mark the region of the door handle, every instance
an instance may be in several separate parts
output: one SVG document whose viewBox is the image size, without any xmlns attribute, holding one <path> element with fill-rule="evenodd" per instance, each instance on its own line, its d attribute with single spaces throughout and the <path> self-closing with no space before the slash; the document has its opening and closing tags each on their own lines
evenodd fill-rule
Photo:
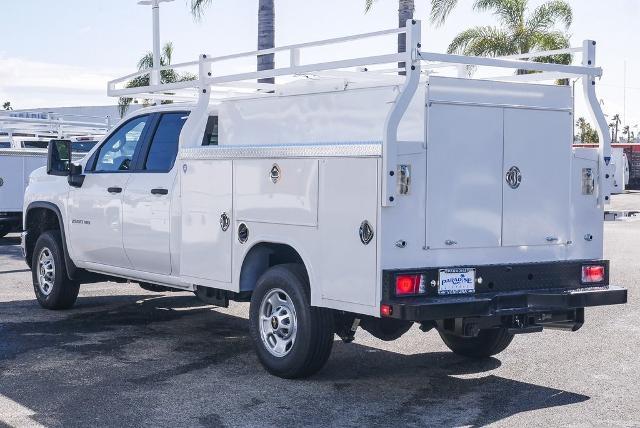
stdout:
<svg viewBox="0 0 640 428">
<path fill-rule="evenodd" d="M 167 189 L 159 188 L 154 188 L 156 189 L 151 189 L 151 194 L 158 195 L 166 195 L 168 194 L 168 190 Z"/>
<path fill-rule="evenodd" d="M 123 189 L 120 187 L 110 187 L 106 190 L 110 193 L 121 193 Z"/>
</svg>

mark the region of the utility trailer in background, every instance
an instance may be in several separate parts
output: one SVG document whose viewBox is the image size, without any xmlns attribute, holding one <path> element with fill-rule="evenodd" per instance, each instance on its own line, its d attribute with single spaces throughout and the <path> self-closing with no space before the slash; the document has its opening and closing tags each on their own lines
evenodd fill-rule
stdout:
<svg viewBox="0 0 640 428">
<path fill-rule="evenodd" d="M 138 281 L 145 289 L 186 289 L 216 305 L 226 306 L 230 300 L 250 301 L 250 330 L 260 361 L 270 372 L 283 377 L 303 377 L 318 371 L 328 360 L 335 334 L 349 343 L 360 326 L 382 340 L 395 340 L 417 322 L 425 332 L 435 328 L 452 351 L 471 357 L 488 357 L 505 349 L 516 334 L 539 332 L 546 328 L 574 331 L 583 326 L 585 307 L 626 303 L 626 290 L 609 284 L 609 264 L 603 257 L 603 208 L 610 198 L 612 174 L 608 128 L 596 96 L 595 42 L 585 41 L 582 47 L 503 58 L 483 58 L 421 52 L 420 21 L 409 21 L 404 28 L 219 57 L 204 55 L 194 62 L 161 67 L 165 70 L 198 67 L 198 80 L 128 89 L 126 82 L 148 71 L 132 74 L 108 83 L 109 96 L 193 101 L 146 108 L 129 115 L 78 165 L 68 163 L 69 143 L 50 145 L 48 168 L 34 172 L 25 197 L 23 246 L 27 263 L 32 267 L 35 294 L 42 307 L 60 309 L 74 305 L 79 283 L 106 278 Z M 303 63 L 304 50 L 324 46 L 338 56 L 343 43 L 407 33 L 407 52 Z M 572 95 L 568 87 L 541 83 L 569 77 L 582 78 L 584 95 L 602 141 L 597 149 L 572 148 Z M 434 75 L 437 70 L 467 65 L 530 70 L 538 73 L 481 80 Z M 270 54 L 289 54 L 289 63 L 272 70 L 225 73 L 222 63 Z M 520 60 L 569 53 L 582 54 L 582 65 L 559 65 Z M 276 78 L 276 85 L 255 81 Z"/>
<path fill-rule="evenodd" d="M 58 117 L 54 119 L 38 118 L 27 118 L 8 114 L 0 116 L 0 238 L 11 232 L 18 232 L 22 230 L 22 212 L 25 190 L 28 184 L 30 174 L 37 169 L 46 165 L 46 156 L 48 144 L 52 139 L 61 138 L 70 138 L 73 143 L 75 155 L 74 159 L 79 160 L 94 146 L 109 128 L 107 119 L 101 123 L 78 121 L 78 117 L 70 118 Z"/>
<path fill-rule="evenodd" d="M 612 163 L 615 167 L 613 188 L 612 194 L 618 194 L 625 193 L 626 189 L 629 184 L 630 174 L 630 167 L 628 158 L 623 147 L 612 147 Z"/>
</svg>

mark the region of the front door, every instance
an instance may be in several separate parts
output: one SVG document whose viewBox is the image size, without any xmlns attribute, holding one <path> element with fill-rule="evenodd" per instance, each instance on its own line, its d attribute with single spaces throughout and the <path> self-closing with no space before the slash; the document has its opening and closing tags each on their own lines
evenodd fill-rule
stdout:
<svg viewBox="0 0 640 428">
<path fill-rule="evenodd" d="M 122 237 L 122 201 L 123 193 L 132 175 L 131 169 L 139 152 L 150 121 L 150 115 L 135 117 L 114 131 L 88 161 L 85 167 L 85 180 L 80 188 L 71 187 L 69 194 L 68 217 L 68 242 L 74 258 L 81 261 L 116 267 L 130 268 L 131 266 L 124 252 Z"/>
<path fill-rule="evenodd" d="M 139 271 L 168 275 L 172 274 L 171 245 L 172 223 L 171 210 L 177 200 L 176 169 L 175 162 L 178 149 L 178 142 L 181 130 L 188 116 L 188 112 L 172 112 L 159 115 L 153 135 L 144 149 L 138 163 L 136 173 L 132 175 L 125 189 L 123 200 L 123 213 L 124 217 L 123 236 L 124 248 L 133 268 Z"/>
</svg>

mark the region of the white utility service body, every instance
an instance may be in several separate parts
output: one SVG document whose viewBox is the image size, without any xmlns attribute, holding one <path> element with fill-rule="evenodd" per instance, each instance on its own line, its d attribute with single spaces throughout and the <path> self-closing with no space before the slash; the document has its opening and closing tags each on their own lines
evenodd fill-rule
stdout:
<svg viewBox="0 0 640 428">
<path fill-rule="evenodd" d="M 69 278 L 87 272 L 206 294 L 222 302 L 252 299 L 252 308 L 266 305 L 259 295 L 278 264 L 303 270 L 310 294 L 308 305 L 335 314 L 334 330 L 347 341 L 360 323 L 379 337 L 386 337 L 374 322 L 421 323 L 424 329 L 437 328 L 450 348 L 461 350 L 444 337 L 451 334 L 468 341 L 484 339 L 483 329 L 498 329 L 504 333 L 541 331 L 543 325 L 574 330 L 582 326 L 583 307 L 626 302 L 626 290 L 608 285 L 608 263 L 603 258 L 603 207 L 610 195 L 610 145 L 593 84 L 601 70 L 595 67 L 595 42 L 553 53 L 582 52 L 584 66 L 567 66 L 514 60 L 421 53 L 419 21 L 409 21 L 406 28 L 320 42 L 318 46 L 406 32 L 410 52 L 314 64 L 301 64 L 299 50 L 317 45 L 312 43 L 219 58 L 204 55 L 192 65 L 199 66 L 199 80 L 138 88 L 118 88 L 140 72 L 109 83 L 109 95 L 182 99 L 177 90 L 196 88 L 197 104 L 171 104 L 139 110 L 127 117 L 72 171 L 39 170 L 32 175 L 25 201 L 24 252 L 34 271 L 34 287 L 43 307 L 49 305 L 39 273 L 44 250 L 38 238 L 44 231 L 31 221 L 42 217 L 59 224 Z M 562 86 L 424 75 L 421 71 L 452 64 L 520 68 L 541 71 L 540 80 L 557 79 L 559 74 L 584 78 L 584 93 L 603 141 L 598 149 L 572 149 L 573 104 L 570 87 Z M 296 336 L 279 324 L 285 317 L 278 311 L 266 325 L 255 320 L 260 360 L 275 374 L 294 377 L 269 358 L 294 358 L 278 347 L 283 339 L 291 347 Z M 219 61 L 282 51 L 291 52 L 291 65 L 273 70 L 219 76 L 212 73 L 212 65 Z M 176 152 L 163 172 L 147 167 L 156 143 Z M 387 72 L 349 71 L 345 68 L 407 62 L 406 77 Z M 182 120 L 179 138 L 158 131 L 169 116 Z M 296 81 L 273 85 L 248 81 L 278 76 L 304 77 Z M 108 171 L 122 155 L 122 145 L 130 145 L 126 167 Z M 278 288 L 285 313 L 303 311 L 288 301 Z M 117 156 L 106 153 L 111 144 L 119 150 Z"/>
<path fill-rule="evenodd" d="M 105 123 L 75 122 L 63 121 L 57 119 L 27 118 L 12 116 L 0 116 L 0 133 L 7 134 L 0 137 L 0 237 L 12 232 L 16 232 L 22 230 L 22 216 L 25 190 L 28 184 L 30 174 L 37 169 L 46 165 L 47 157 L 47 147 L 50 140 L 57 138 L 71 138 L 75 144 L 76 150 L 75 160 L 79 160 L 102 136 L 98 131 L 105 132 L 109 128 Z"/>
</svg>

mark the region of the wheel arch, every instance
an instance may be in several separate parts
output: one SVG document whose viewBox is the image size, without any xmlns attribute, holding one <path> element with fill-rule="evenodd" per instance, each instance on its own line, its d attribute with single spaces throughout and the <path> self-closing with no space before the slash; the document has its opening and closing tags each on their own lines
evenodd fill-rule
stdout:
<svg viewBox="0 0 640 428">
<path fill-rule="evenodd" d="M 68 278 L 73 280 L 77 269 L 69 255 L 63 218 L 60 208 L 53 202 L 37 201 L 29 204 L 25 212 L 24 224 L 27 234 L 25 238 L 25 252 L 27 264 L 31 267 L 31 261 L 34 247 L 39 236 L 43 233 L 50 230 L 59 230 L 61 235 L 67 274 Z"/>
<path fill-rule="evenodd" d="M 266 241 L 260 241 L 254 243 L 250 249 L 244 255 L 240 269 L 239 282 L 239 288 L 240 292 L 253 291 L 260 276 L 270 268 L 277 265 L 289 263 L 295 263 L 303 266 L 307 275 L 310 285 L 311 283 L 311 276 L 308 264 L 302 254 L 291 244 L 282 242 Z"/>
</svg>

